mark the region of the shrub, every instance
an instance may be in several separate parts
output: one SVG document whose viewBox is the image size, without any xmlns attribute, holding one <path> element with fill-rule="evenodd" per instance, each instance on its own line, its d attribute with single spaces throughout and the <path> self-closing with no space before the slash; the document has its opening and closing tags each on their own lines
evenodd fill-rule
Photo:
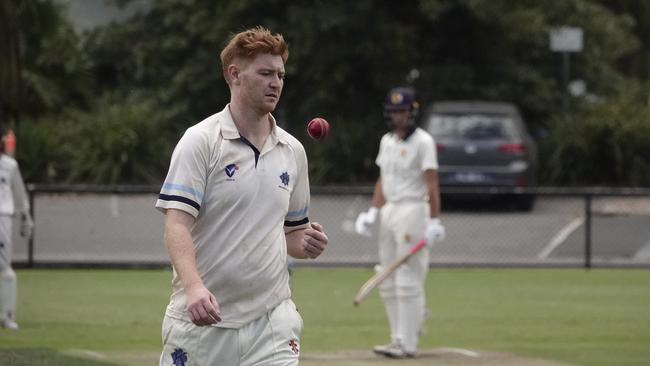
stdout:
<svg viewBox="0 0 650 366">
<path fill-rule="evenodd" d="M 556 118 L 551 124 L 551 134 L 542 144 L 542 153 L 545 158 L 543 177 L 544 184 L 559 185 L 650 186 L 650 111 L 647 96 L 642 93 L 630 93 L 615 100 L 582 106 L 574 113 Z"/>
</svg>

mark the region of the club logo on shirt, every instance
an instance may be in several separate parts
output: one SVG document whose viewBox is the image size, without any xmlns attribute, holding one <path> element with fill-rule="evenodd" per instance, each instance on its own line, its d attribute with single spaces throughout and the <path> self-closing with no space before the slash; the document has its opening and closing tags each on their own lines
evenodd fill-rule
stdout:
<svg viewBox="0 0 650 366">
<path fill-rule="evenodd" d="M 181 348 L 176 348 L 172 354 L 171 353 L 173 364 L 175 366 L 185 366 L 187 361 L 188 361 L 187 352 L 186 352 Z"/>
<path fill-rule="evenodd" d="M 411 242 L 411 238 L 412 239 L 410 234 L 405 234 L 404 237 L 404 241 L 408 243 Z"/>
<path fill-rule="evenodd" d="M 288 344 L 291 349 L 291 351 L 295 354 L 299 354 L 299 346 L 296 340 L 290 340 Z"/>
<path fill-rule="evenodd" d="M 289 174 L 287 172 L 283 172 L 280 176 L 281 182 L 285 185 L 283 186 L 288 186 L 290 179 Z"/>
<path fill-rule="evenodd" d="M 289 188 L 288 187 L 290 181 L 290 177 L 288 173 L 285 170 L 279 177 L 281 181 L 282 184 L 279 184 L 278 187 L 279 188 L 289 192 Z"/>
<path fill-rule="evenodd" d="M 234 164 L 230 164 L 225 167 L 225 171 L 226 175 L 230 178 L 232 178 L 236 171 L 237 170 L 239 169 L 238 165 L 233 163 Z M 230 179 L 233 180 L 235 179 Z"/>
</svg>

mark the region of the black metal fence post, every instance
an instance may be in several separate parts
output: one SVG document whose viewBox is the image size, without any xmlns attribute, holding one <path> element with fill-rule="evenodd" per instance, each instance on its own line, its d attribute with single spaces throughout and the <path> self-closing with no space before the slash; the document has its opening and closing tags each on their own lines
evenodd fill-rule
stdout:
<svg viewBox="0 0 650 366">
<path fill-rule="evenodd" d="M 592 212 L 591 208 L 592 204 L 592 194 L 586 194 L 585 197 L 585 259 L 585 263 L 584 265 L 586 269 L 590 269 L 592 266 L 591 262 L 592 252 L 591 228 L 592 216 Z"/>
</svg>

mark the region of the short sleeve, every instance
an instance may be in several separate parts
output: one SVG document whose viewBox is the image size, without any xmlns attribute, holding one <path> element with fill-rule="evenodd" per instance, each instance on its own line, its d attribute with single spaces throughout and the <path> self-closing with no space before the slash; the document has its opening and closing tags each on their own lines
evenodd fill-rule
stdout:
<svg viewBox="0 0 650 366">
<path fill-rule="evenodd" d="M 309 217 L 308 219 L 310 200 L 310 189 L 308 171 L 308 164 L 306 154 L 304 148 L 300 145 L 294 146 L 297 168 L 297 178 L 296 183 L 290 197 L 288 212 L 285 218 L 284 226 L 285 234 L 299 229 L 307 228 L 309 224 Z"/>
<path fill-rule="evenodd" d="M 419 147 L 420 153 L 422 157 L 421 162 L 421 171 L 432 170 L 437 170 L 438 168 L 437 154 L 434 139 L 428 133 L 424 133 Z"/>
<path fill-rule="evenodd" d="M 379 151 L 375 160 L 376 165 L 380 167 L 384 166 L 385 160 L 385 153 L 384 153 L 387 137 L 388 139 L 387 135 L 384 135 L 380 141 Z"/>
<path fill-rule="evenodd" d="M 30 207 L 29 200 L 22 176 L 19 168 L 16 163 L 14 172 L 12 175 L 12 188 L 14 199 L 15 210 L 21 213 L 29 212 Z"/>
<path fill-rule="evenodd" d="M 155 205 L 158 210 L 164 212 L 168 209 L 178 209 L 188 213 L 196 218 L 199 214 L 204 195 L 207 178 L 209 150 L 207 136 L 199 130 L 188 129 L 175 148 L 171 160 L 169 170 L 160 192 L 159 197 Z"/>
</svg>

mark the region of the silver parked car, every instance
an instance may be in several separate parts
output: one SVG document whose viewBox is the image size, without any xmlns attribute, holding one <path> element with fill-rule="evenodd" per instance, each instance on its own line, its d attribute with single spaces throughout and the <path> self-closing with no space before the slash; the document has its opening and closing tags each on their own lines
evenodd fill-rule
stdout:
<svg viewBox="0 0 650 366">
<path fill-rule="evenodd" d="M 537 185 L 537 147 L 529 133 L 516 106 L 510 103 L 502 102 L 472 101 L 440 101 L 430 105 L 423 116 L 422 125 L 436 140 L 439 165 L 439 182 L 441 187 L 529 187 Z M 534 196 L 530 194 L 518 194 L 513 196 L 518 209 L 531 210 L 534 203 Z"/>
</svg>

